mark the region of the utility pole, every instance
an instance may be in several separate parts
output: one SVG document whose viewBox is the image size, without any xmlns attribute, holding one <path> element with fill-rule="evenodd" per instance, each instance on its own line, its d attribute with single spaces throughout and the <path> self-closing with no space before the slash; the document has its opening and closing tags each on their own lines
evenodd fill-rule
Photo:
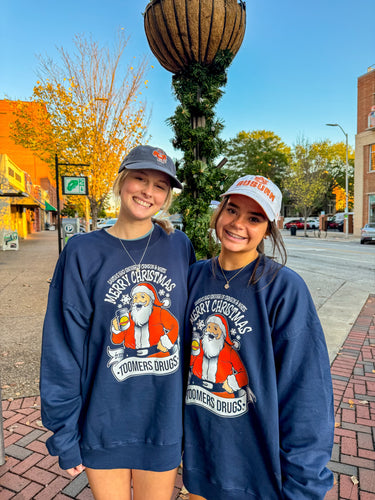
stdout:
<svg viewBox="0 0 375 500">
<path fill-rule="evenodd" d="M 58 156 L 59 155 L 55 154 L 55 169 L 56 185 L 57 215 L 57 219 L 58 241 L 58 248 L 59 254 L 60 254 L 62 250 L 61 231 L 60 208 L 60 204 L 59 185 L 59 169 Z"/>
</svg>

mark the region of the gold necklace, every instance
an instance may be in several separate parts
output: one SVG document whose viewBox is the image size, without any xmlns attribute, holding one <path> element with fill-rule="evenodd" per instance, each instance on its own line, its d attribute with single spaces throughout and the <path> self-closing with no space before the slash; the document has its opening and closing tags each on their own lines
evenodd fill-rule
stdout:
<svg viewBox="0 0 375 500">
<path fill-rule="evenodd" d="M 140 260 L 138 264 L 137 264 L 128 251 L 123 243 L 122 239 L 120 237 L 119 240 L 121 244 L 121 245 L 128 256 L 129 257 L 136 267 L 136 271 L 138 272 L 140 271 L 140 267 L 147 250 L 153 233 L 153 229 L 152 229 L 149 236 L 145 249 Z"/>
<path fill-rule="evenodd" d="M 218 258 L 218 263 L 220 267 L 221 272 L 226 282 L 226 283 L 224 286 L 225 289 L 229 289 L 230 287 L 229 283 L 232 280 L 240 274 L 249 264 L 249 263 L 244 266 L 233 276 L 228 280 L 224 272 L 220 263 L 219 259 Z"/>
</svg>

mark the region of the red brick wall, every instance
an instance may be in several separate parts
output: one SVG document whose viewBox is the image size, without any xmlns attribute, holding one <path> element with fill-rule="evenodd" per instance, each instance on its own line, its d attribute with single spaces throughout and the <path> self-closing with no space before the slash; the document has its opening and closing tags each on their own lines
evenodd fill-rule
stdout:
<svg viewBox="0 0 375 500">
<path fill-rule="evenodd" d="M 375 105 L 375 68 L 358 78 L 358 89 L 357 112 L 357 133 L 359 134 L 368 130 L 368 115 L 371 111 L 371 107 Z M 375 193 L 375 171 L 369 172 L 369 157 L 370 145 L 364 146 L 363 157 L 363 208 L 362 219 L 364 222 L 368 222 L 369 204 L 369 194 Z M 375 144 L 375 131 L 372 131 L 373 139 L 370 143 Z"/>
<path fill-rule="evenodd" d="M 371 106 L 375 105 L 375 69 L 365 74 L 358 78 L 357 119 L 357 132 L 358 134 L 365 131 L 368 127 L 368 115 L 371 109 Z"/>
</svg>

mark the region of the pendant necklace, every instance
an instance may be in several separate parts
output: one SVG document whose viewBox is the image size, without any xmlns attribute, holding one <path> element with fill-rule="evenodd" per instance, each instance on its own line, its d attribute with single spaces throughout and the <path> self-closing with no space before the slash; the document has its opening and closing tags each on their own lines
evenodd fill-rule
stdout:
<svg viewBox="0 0 375 500">
<path fill-rule="evenodd" d="M 226 283 L 224 286 L 225 289 L 229 289 L 230 287 L 229 283 L 232 280 L 240 274 L 250 263 L 249 263 L 244 266 L 234 275 L 228 280 L 224 272 L 220 263 L 219 258 L 218 261 L 220 268 L 222 274 L 226 282 Z"/>
<path fill-rule="evenodd" d="M 121 238 L 119 238 L 121 245 L 126 253 L 130 259 L 134 264 L 136 267 L 136 271 L 139 272 L 141 264 L 146 253 L 151 239 L 153 232 L 153 228 L 150 232 L 150 234 L 144 251 L 140 260 L 138 264 L 136 263 L 126 248 Z"/>
</svg>

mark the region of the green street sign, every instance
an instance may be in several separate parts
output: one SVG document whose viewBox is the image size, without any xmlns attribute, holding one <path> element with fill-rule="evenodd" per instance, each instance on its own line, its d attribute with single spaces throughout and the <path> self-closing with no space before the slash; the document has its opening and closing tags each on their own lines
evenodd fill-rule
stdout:
<svg viewBox="0 0 375 500">
<path fill-rule="evenodd" d="M 78 177 L 66 176 L 62 176 L 62 193 L 65 195 L 88 195 L 88 184 L 87 177 L 83 176 Z"/>
</svg>

